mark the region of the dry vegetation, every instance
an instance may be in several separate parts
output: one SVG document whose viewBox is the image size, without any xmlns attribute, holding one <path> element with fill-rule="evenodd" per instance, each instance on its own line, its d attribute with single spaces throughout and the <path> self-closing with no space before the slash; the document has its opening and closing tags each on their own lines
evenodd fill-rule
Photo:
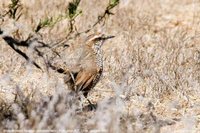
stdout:
<svg viewBox="0 0 200 133">
<path fill-rule="evenodd" d="M 173 132 L 200 132 L 200 44 L 200 1 L 196 0 L 123 0 L 107 13 L 100 23 L 96 23 L 99 17 L 103 15 L 110 0 L 82 0 L 79 4 L 75 14 L 66 16 L 67 10 L 70 0 L 61 0 L 57 1 L 43 0 L 21 0 L 15 5 L 11 5 L 12 2 L 8 0 L 0 0 L 0 29 L 3 33 L 0 38 L 0 130 L 6 132 L 20 132 L 29 132 L 24 130 L 28 130 L 34 132 L 125 132 L 151 132 L 155 133 L 160 132 L 164 133 Z M 68 95 L 68 88 L 63 82 L 63 75 L 47 68 L 46 61 L 58 58 L 56 54 L 59 53 L 61 61 L 69 61 L 71 57 L 70 50 L 79 48 L 86 36 L 97 31 L 110 35 L 116 35 L 114 39 L 109 41 L 103 46 L 104 56 L 104 72 L 101 80 L 89 95 L 89 99 L 94 103 L 98 104 L 97 110 L 93 111 L 83 110 L 88 103 L 84 100 L 82 110 L 77 111 L 81 104 Z M 27 42 L 29 46 L 20 46 L 16 45 L 12 48 L 2 37 L 9 36 L 19 41 Z M 28 61 L 20 54 L 15 51 L 18 49 L 27 55 L 30 59 Z M 34 60 L 42 69 L 38 69 L 33 63 Z M 18 0 L 12 0 L 14 3 Z M 30 39 L 26 39 L 32 35 Z"/>
</svg>

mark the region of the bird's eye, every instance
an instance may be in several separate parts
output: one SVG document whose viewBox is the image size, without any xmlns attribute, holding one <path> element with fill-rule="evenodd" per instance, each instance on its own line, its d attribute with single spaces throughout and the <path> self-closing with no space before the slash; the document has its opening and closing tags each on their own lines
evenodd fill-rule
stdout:
<svg viewBox="0 0 200 133">
<path fill-rule="evenodd" d="M 94 40 L 97 41 L 97 42 L 102 40 L 102 37 L 99 37 Z"/>
</svg>

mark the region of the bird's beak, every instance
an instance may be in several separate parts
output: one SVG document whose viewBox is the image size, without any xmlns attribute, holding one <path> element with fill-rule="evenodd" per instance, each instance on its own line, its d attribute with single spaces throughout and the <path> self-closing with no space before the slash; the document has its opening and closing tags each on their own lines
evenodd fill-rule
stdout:
<svg viewBox="0 0 200 133">
<path fill-rule="evenodd" d="M 107 40 L 115 37 L 116 36 L 106 36 L 102 37 L 103 40 Z"/>
</svg>

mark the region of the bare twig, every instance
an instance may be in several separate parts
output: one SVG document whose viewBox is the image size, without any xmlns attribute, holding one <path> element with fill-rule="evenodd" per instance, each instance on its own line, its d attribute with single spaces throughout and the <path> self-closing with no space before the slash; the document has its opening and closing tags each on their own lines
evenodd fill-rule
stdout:
<svg viewBox="0 0 200 133">
<path fill-rule="evenodd" d="M 23 46 L 27 46 L 31 45 L 23 41 L 19 41 L 9 36 L 4 36 L 3 38 L 12 49 L 19 54 L 29 62 L 30 62 L 35 66 L 41 70 L 43 69 L 34 61 L 29 58 L 26 54 L 16 47 L 17 46 L 21 46 L 19 45 Z"/>
</svg>

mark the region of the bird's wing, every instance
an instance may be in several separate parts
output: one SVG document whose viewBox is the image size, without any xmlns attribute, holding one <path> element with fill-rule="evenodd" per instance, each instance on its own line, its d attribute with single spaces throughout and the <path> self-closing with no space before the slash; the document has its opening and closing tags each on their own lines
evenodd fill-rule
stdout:
<svg viewBox="0 0 200 133">
<path fill-rule="evenodd" d="M 76 88 L 77 86 L 76 90 L 77 89 L 76 91 L 82 91 L 90 89 L 91 86 L 93 81 L 96 76 L 98 72 L 98 70 L 96 69 L 92 69 L 94 70 L 83 70 L 79 72 L 76 78 L 75 83 Z"/>
</svg>

